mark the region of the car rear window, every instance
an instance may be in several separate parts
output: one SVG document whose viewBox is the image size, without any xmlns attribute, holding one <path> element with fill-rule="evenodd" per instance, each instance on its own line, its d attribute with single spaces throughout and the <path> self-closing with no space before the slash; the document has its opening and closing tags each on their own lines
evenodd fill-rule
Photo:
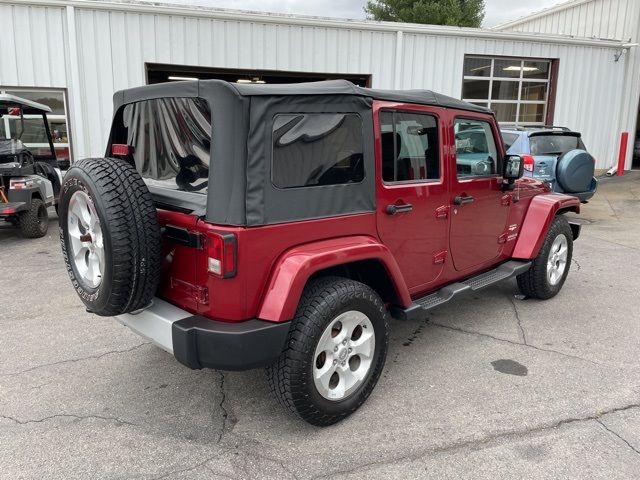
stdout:
<svg viewBox="0 0 640 480">
<path fill-rule="evenodd" d="M 289 188 L 360 183 L 364 178 L 362 120 L 358 114 L 329 113 L 325 114 L 306 113 L 302 114 L 279 114 L 274 118 L 273 133 L 272 182 L 276 187 L 284 189 Z"/>
<path fill-rule="evenodd" d="M 203 194 L 207 194 L 210 157 L 211 135 L 211 114 L 207 102 L 199 98 L 186 98 L 175 97 L 147 100 L 127 105 L 124 109 L 122 119 L 127 132 L 127 144 L 133 148 L 132 158 L 138 171 L 149 186 Z"/>
<path fill-rule="evenodd" d="M 575 149 L 586 149 L 579 136 L 572 135 L 551 134 L 547 135 L 536 135 L 530 137 L 530 151 L 532 155 L 560 155 Z"/>
<path fill-rule="evenodd" d="M 502 132 L 503 142 L 504 142 L 505 150 L 508 150 L 515 142 L 518 138 L 518 134 Z"/>
</svg>

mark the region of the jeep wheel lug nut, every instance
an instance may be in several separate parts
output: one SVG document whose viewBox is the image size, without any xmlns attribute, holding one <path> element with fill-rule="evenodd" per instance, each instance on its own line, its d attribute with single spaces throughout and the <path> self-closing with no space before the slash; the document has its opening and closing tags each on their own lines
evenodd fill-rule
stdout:
<svg viewBox="0 0 640 480">
<path fill-rule="evenodd" d="M 347 340 L 345 340 L 347 339 L 343 340 L 342 344 L 343 342 L 343 345 L 345 345 L 347 344 Z"/>
<path fill-rule="evenodd" d="M 348 348 L 348 352 L 351 353 L 352 352 L 352 348 Z"/>
<path fill-rule="evenodd" d="M 338 346 L 335 346 L 334 351 L 335 352 L 339 351 L 338 350 Z"/>
<path fill-rule="evenodd" d="M 334 365 L 338 364 L 337 363 L 337 359 L 334 359 L 333 362 Z"/>
</svg>

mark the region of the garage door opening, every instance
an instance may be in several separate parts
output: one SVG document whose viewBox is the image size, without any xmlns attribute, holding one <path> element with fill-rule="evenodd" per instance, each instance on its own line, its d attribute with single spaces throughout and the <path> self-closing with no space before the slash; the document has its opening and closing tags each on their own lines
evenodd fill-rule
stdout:
<svg viewBox="0 0 640 480">
<path fill-rule="evenodd" d="M 219 79 L 234 83 L 274 83 L 274 84 L 307 82 L 340 79 L 346 79 L 359 86 L 370 87 L 371 83 L 371 74 L 338 74 L 332 73 L 298 72 L 270 70 L 230 69 L 165 64 L 145 63 L 147 84 L 161 83 L 171 81 L 202 79 Z"/>
</svg>

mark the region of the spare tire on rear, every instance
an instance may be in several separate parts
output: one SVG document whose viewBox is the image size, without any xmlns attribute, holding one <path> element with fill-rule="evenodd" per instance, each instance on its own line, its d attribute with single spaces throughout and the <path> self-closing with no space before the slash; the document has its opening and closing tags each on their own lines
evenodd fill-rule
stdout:
<svg viewBox="0 0 640 480">
<path fill-rule="evenodd" d="M 89 311 L 102 316 L 113 316 L 138 310 L 147 306 L 151 303 L 159 282 L 161 258 L 161 235 L 155 207 L 147 186 L 133 166 L 123 161 L 115 159 L 96 158 L 83 160 L 73 165 L 66 174 L 60 191 L 59 218 L 61 244 L 66 266 L 74 288 Z"/>
<path fill-rule="evenodd" d="M 588 191 L 591 185 L 595 169 L 595 163 L 594 159 L 587 151 L 576 149 L 565 153 L 559 157 L 556 174 L 556 178 L 565 192 L 570 193 L 578 193 Z"/>
</svg>

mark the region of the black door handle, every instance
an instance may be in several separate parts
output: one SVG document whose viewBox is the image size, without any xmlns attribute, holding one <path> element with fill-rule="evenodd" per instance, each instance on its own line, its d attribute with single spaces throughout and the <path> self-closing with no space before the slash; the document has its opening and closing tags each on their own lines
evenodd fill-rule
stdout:
<svg viewBox="0 0 640 480">
<path fill-rule="evenodd" d="M 398 213 L 402 213 L 411 211 L 413 208 L 412 204 L 402 204 L 398 205 L 392 204 L 386 207 L 386 213 L 390 215 L 394 215 Z"/>
<path fill-rule="evenodd" d="M 475 200 L 473 196 L 456 196 L 454 199 L 454 204 L 457 205 L 462 205 L 474 202 L 474 200 Z"/>
</svg>

